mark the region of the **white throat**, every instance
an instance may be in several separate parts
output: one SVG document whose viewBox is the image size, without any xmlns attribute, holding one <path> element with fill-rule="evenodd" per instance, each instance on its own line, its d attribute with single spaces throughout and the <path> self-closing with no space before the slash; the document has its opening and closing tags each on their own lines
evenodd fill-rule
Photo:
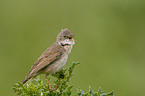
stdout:
<svg viewBox="0 0 145 96">
<path fill-rule="evenodd" d="M 57 43 L 59 43 L 59 45 L 64 45 L 64 49 L 66 50 L 68 54 L 71 53 L 71 50 L 74 44 L 75 44 L 74 40 L 71 40 L 71 41 L 68 39 L 65 40 Z"/>
</svg>

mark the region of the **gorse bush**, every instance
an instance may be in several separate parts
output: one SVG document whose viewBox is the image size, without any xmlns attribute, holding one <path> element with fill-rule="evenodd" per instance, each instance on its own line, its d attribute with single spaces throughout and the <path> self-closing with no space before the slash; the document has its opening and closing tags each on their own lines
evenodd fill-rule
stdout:
<svg viewBox="0 0 145 96">
<path fill-rule="evenodd" d="M 52 75 L 53 76 L 57 78 L 54 82 L 53 86 L 54 90 L 50 90 L 48 87 L 48 85 L 43 83 L 43 82 L 40 78 L 40 76 L 39 76 L 35 79 L 33 81 L 37 82 L 35 84 L 31 82 L 31 80 L 29 80 L 27 84 L 24 84 L 26 85 L 19 83 L 21 82 L 16 83 L 13 88 L 14 90 L 17 94 L 17 95 L 24 96 L 71 96 L 69 95 L 74 96 L 113 96 L 113 92 L 107 93 L 103 93 L 103 90 L 102 92 L 100 87 L 98 91 L 99 92 L 95 92 L 90 88 L 92 87 L 90 87 L 88 92 L 85 92 L 81 90 L 83 89 L 78 89 L 78 92 L 73 94 L 72 95 L 72 90 L 73 86 L 68 84 L 68 83 L 70 80 L 70 79 L 73 75 L 73 71 L 75 66 L 79 64 L 78 62 L 74 62 L 71 67 L 67 68 L 68 69 L 63 69 L 63 70 L 57 73 Z M 18 87 L 19 86 L 21 87 Z"/>
</svg>

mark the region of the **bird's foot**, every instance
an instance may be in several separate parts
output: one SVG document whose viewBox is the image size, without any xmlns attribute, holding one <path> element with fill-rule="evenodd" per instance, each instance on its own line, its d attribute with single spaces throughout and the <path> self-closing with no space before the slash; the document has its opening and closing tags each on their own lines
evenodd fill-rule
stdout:
<svg viewBox="0 0 145 96">
<path fill-rule="evenodd" d="M 51 92 L 52 91 L 57 90 L 58 86 L 57 84 L 54 88 L 49 88 Z"/>
</svg>

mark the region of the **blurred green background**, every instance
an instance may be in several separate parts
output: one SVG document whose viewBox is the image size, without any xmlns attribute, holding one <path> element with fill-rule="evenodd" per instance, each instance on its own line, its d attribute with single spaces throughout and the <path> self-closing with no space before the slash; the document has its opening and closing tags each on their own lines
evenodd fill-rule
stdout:
<svg viewBox="0 0 145 96">
<path fill-rule="evenodd" d="M 57 35 L 62 28 L 69 28 L 72 33 L 76 34 L 75 38 L 77 41 L 69 57 L 69 59 L 65 67 L 70 66 L 73 61 L 82 63 L 75 69 L 76 75 L 72 79 L 71 83 L 73 84 L 75 88 L 81 88 L 87 92 L 89 85 L 92 86 L 92 89 L 97 90 L 99 86 L 106 92 L 114 90 L 116 96 L 144 96 L 145 84 L 145 17 L 145 0 L 0 0 L 0 60 L 1 64 L 0 71 L 0 88 L 1 92 L 0 93 L 1 96 L 16 96 L 16 95 L 11 88 L 15 82 L 24 80 L 25 76 L 30 69 L 32 65 L 47 47 L 54 43 Z"/>
</svg>

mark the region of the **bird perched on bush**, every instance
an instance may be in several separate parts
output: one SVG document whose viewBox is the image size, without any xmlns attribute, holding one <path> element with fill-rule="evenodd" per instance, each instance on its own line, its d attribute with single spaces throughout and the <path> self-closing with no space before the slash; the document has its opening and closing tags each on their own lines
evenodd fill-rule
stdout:
<svg viewBox="0 0 145 96">
<path fill-rule="evenodd" d="M 33 65 L 31 69 L 27 75 L 26 79 L 21 83 L 25 84 L 29 79 L 32 79 L 36 77 L 37 75 L 42 74 L 46 74 L 46 79 L 50 90 L 51 88 L 50 84 L 48 80 L 48 76 L 49 74 L 53 74 L 57 72 L 61 71 L 62 67 L 63 68 L 67 61 L 68 57 L 68 56 L 71 52 L 71 50 L 74 44 L 75 44 L 75 40 L 72 37 L 75 35 L 71 33 L 70 30 L 66 29 L 62 29 L 60 33 L 58 34 L 56 42 L 49 47 L 44 52 L 37 60 Z"/>
</svg>

